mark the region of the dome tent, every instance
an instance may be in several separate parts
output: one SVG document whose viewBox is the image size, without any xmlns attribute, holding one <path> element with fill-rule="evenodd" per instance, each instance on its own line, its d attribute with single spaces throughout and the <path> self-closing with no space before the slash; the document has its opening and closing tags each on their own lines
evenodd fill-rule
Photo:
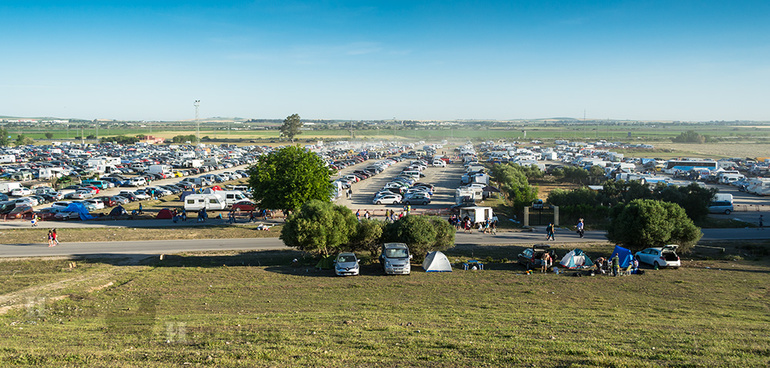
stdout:
<svg viewBox="0 0 770 368">
<path fill-rule="evenodd" d="M 574 249 L 565 255 L 562 259 L 560 263 L 561 266 L 570 269 L 575 269 L 583 267 L 588 267 L 593 265 L 593 263 L 589 257 L 580 249 Z"/>
<path fill-rule="evenodd" d="M 441 251 L 435 251 L 431 252 L 426 256 L 422 266 L 426 272 L 452 272 L 452 268 L 450 263 L 447 257 Z"/>
</svg>

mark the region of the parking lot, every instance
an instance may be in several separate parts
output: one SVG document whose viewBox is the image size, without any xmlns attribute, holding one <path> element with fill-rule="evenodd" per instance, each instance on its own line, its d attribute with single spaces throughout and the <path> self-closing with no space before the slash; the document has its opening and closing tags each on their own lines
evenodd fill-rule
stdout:
<svg viewBox="0 0 770 368">
<path fill-rule="evenodd" d="M 373 195 L 392 179 L 398 175 L 405 167 L 409 166 L 411 160 L 407 159 L 396 163 L 379 174 L 352 185 L 353 195 L 349 200 L 344 195 L 337 199 L 336 203 L 347 207 L 354 211 L 361 210 L 361 212 L 368 211 L 375 216 L 383 216 L 385 210 L 393 209 L 397 213 L 403 209 L 403 205 L 398 204 L 388 205 L 378 205 L 372 203 Z M 443 167 L 428 166 L 423 172 L 426 176 L 418 181 L 435 185 L 434 194 L 431 199 L 431 203 L 426 205 L 412 205 L 412 210 L 418 212 L 447 210 L 455 204 L 455 190 L 460 184 L 460 178 L 464 172 L 461 164 L 456 162 Z M 355 170 L 364 168 L 376 161 L 370 160 L 341 170 L 340 175 L 350 174 Z"/>
</svg>

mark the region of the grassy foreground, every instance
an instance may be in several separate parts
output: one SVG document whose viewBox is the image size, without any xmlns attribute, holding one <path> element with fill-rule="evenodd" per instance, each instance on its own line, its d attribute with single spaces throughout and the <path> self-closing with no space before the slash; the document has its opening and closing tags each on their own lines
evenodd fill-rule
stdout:
<svg viewBox="0 0 770 368">
<path fill-rule="evenodd" d="M 474 256 L 498 259 L 482 271 L 456 271 L 444 274 L 424 273 L 418 266 L 410 277 L 382 277 L 376 264 L 366 266 L 360 277 L 336 278 L 328 271 L 317 271 L 296 252 L 186 254 L 134 262 L 128 259 L 7 261 L 0 264 L 1 305 L 18 304 L 0 317 L 0 366 L 8 366 L 260 366 L 377 367 L 562 366 L 649 367 L 660 366 L 737 366 L 762 367 L 770 365 L 770 316 L 768 284 L 769 266 L 765 258 L 722 260 L 685 260 L 685 266 L 677 270 L 648 270 L 645 275 L 579 277 L 551 274 L 529 274 L 501 257 L 513 258 L 522 248 L 513 246 L 455 248 L 448 253 L 451 261 Z M 607 247 L 591 246 L 593 252 L 608 252 Z M 291 266 L 291 258 L 300 258 L 300 265 Z"/>
</svg>

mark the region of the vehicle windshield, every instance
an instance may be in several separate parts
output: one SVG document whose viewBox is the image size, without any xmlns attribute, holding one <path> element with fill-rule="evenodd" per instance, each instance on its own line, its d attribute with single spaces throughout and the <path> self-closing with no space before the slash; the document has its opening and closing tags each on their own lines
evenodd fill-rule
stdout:
<svg viewBox="0 0 770 368">
<path fill-rule="evenodd" d="M 400 248 L 392 248 L 390 249 L 386 249 L 385 252 L 385 257 L 388 258 L 408 258 L 408 252 L 406 249 Z"/>
<path fill-rule="evenodd" d="M 338 258 L 338 262 L 341 263 L 347 263 L 354 262 L 356 261 L 356 257 L 351 255 L 344 255 L 346 256 L 341 256 Z"/>
</svg>

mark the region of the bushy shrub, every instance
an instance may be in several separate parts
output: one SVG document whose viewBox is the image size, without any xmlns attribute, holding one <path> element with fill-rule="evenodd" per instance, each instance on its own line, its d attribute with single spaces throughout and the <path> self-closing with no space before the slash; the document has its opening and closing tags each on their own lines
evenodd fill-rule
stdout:
<svg viewBox="0 0 770 368">
<path fill-rule="evenodd" d="M 671 244 L 679 244 L 681 252 L 688 252 L 702 236 L 700 229 L 696 226 L 679 205 L 672 203 L 654 200 L 634 200 L 627 204 L 620 204 L 612 208 L 610 216 L 611 220 L 607 236 L 610 241 L 621 244 L 635 251 L 650 247 Z"/>
<path fill-rule="evenodd" d="M 406 243 L 409 247 L 416 260 L 421 261 L 428 252 L 445 250 L 454 246 L 454 241 L 455 229 L 446 221 L 440 218 L 432 216 L 426 216 L 408 215 L 386 226 L 383 236 L 383 242 L 401 242 Z"/>
<path fill-rule="evenodd" d="M 379 220 L 362 219 L 360 223 L 358 224 L 357 229 L 350 242 L 350 251 L 368 251 L 373 255 L 377 255 L 379 251 L 379 247 L 382 242 L 381 240 L 386 223 Z"/>
</svg>

